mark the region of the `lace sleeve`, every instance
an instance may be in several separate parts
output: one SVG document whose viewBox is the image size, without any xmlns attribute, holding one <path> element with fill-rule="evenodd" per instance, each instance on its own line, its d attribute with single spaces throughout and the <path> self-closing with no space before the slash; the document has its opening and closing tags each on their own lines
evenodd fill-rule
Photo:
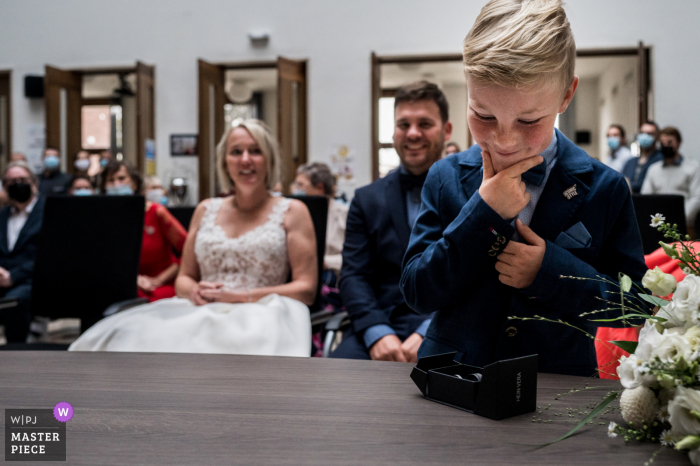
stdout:
<svg viewBox="0 0 700 466">
<path fill-rule="evenodd" d="M 174 218 L 166 208 L 162 206 L 158 206 L 157 213 L 157 218 L 161 233 L 164 239 L 176 250 L 181 255 L 187 235 L 187 232 L 177 219 Z"/>
</svg>

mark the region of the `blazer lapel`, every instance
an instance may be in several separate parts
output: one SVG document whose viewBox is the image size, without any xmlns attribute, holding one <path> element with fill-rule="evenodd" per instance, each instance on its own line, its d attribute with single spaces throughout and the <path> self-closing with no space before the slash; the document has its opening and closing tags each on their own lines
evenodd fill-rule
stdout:
<svg viewBox="0 0 700 466">
<path fill-rule="evenodd" d="M 408 225 L 408 220 L 406 210 L 406 200 L 398 181 L 398 169 L 386 177 L 387 181 L 385 187 L 386 201 L 386 205 L 388 209 L 397 234 L 404 250 L 408 248 L 411 230 Z"/>
<path fill-rule="evenodd" d="M 558 148 L 557 161 L 550 174 L 545 187 L 536 207 L 530 226 L 540 237 L 554 242 L 560 233 L 565 230 L 572 217 L 581 204 L 586 198 L 590 189 L 581 179 L 578 175 L 592 172 L 593 168 L 589 156 L 575 146 L 558 131 Z"/>
<path fill-rule="evenodd" d="M 9 216 L 10 208 L 5 206 L 0 212 L 0 251 L 5 255 L 9 254 L 8 245 L 7 231 Z"/>
<path fill-rule="evenodd" d="M 460 175 L 460 181 L 468 199 L 472 197 L 473 193 L 479 188 L 483 179 L 481 149 L 478 145 L 475 145 L 466 151 L 466 153 L 460 157 L 459 165 L 461 170 Z"/>
<path fill-rule="evenodd" d="M 43 201 L 40 197 L 35 204 L 31 212 L 28 217 L 26 222 L 20 232 L 17 240 L 13 249 L 13 250 L 19 250 L 23 244 L 27 239 L 32 231 L 35 225 L 42 220 L 43 213 L 43 209 L 41 204 Z M 5 240 L 5 244 L 8 242 Z"/>
</svg>

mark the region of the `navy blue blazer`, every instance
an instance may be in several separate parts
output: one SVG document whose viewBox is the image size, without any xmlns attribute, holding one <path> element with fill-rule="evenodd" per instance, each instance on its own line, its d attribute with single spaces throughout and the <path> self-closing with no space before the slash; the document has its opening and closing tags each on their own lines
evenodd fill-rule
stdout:
<svg viewBox="0 0 700 466">
<path fill-rule="evenodd" d="M 45 199 L 39 196 L 37 201 L 20 233 L 12 251 L 8 249 L 7 227 L 11 208 L 7 206 L 0 210 L 0 267 L 9 271 L 15 287 L 25 283 L 31 283 L 43 218 Z"/>
<path fill-rule="evenodd" d="M 351 318 L 354 330 L 359 333 L 374 325 L 383 324 L 391 326 L 391 321 L 397 317 L 415 320 L 415 329 L 428 317 L 413 313 L 406 305 L 399 286 L 403 256 L 408 246 L 411 231 L 408 225 L 405 196 L 400 187 L 399 180 L 399 169 L 391 172 L 385 177 L 357 190 L 350 206 L 347 218 L 345 240 L 342 253 L 343 261 L 340 277 L 340 293 L 346 310 Z"/>
<path fill-rule="evenodd" d="M 591 376 L 597 367 L 594 342 L 583 333 L 563 325 L 536 321 L 507 320 L 507 316 L 530 317 L 538 315 L 553 319 L 561 319 L 595 334 L 595 325 L 589 318 L 619 317 L 619 311 L 580 318 L 581 313 L 608 307 L 596 297 L 616 300 L 619 287 L 599 281 L 566 279 L 561 276 L 595 279 L 598 275 L 617 283 L 618 272 L 623 272 L 638 282 L 647 269 L 644 262 L 642 244 L 627 182 L 620 174 L 591 158 L 558 131 L 557 159 L 536 208 L 529 227 L 546 241 L 546 249 L 541 268 L 532 284 L 521 291 L 502 284 L 495 269 L 497 256 L 514 234 L 515 228 L 486 204 L 477 192 L 483 179 L 481 149 L 475 145 L 466 151 L 439 161 L 431 168 L 422 192 L 422 207 L 414 228 L 404 262 L 401 285 L 407 304 L 418 313 L 436 312 L 419 352 L 419 357 L 456 350 L 462 363 L 481 366 L 497 360 L 533 354 L 539 354 L 539 371 L 544 372 Z M 566 249 L 555 244 L 558 235 L 580 221 L 593 239 L 589 247 Z"/>
</svg>

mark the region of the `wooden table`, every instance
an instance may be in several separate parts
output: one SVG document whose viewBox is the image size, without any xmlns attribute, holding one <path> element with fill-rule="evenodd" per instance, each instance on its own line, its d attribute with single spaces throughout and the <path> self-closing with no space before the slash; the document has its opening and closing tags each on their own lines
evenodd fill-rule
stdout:
<svg viewBox="0 0 700 466">
<path fill-rule="evenodd" d="M 585 378 L 539 374 L 538 404 L 543 411 L 496 422 L 424 399 L 409 377 L 412 365 L 399 363 L 248 356 L 174 354 L 23 352 L 5 352 L 0 355 L 0 407 L 5 408 L 52 408 L 58 401 L 68 401 L 75 409 L 74 417 L 67 425 L 67 464 L 129 464 L 200 465 L 237 464 L 284 465 L 491 464 L 643 465 L 659 447 L 651 444 L 625 444 L 621 438 L 607 439 L 608 419 L 621 420 L 618 411 L 585 427 L 578 436 L 538 450 L 521 444 L 541 444 L 567 433 L 583 415 L 568 416 L 567 408 L 582 408 L 603 398 L 618 383 Z M 690 464 L 685 455 L 665 448 L 652 464 Z M 567 394 L 572 389 L 587 385 L 595 388 Z"/>
</svg>

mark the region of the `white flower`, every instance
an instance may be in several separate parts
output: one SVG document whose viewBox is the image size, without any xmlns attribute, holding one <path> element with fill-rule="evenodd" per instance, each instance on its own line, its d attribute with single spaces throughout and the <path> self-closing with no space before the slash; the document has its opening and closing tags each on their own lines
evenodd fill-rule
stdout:
<svg viewBox="0 0 700 466">
<path fill-rule="evenodd" d="M 669 418 L 668 406 L 661 407 L 657 415 L 657 419 L 662 422 L 668 422 Z"/>
<path fill-rule="evenodd" d="M 657 398 L 654 393 L 650 388 L 644 386 L 640 386 L 634 389 L 628 389 L 624 390 L 620 398 L 620 403 L 621 413 L 626 422 L 630 423 L 636 428 L 640 428 L 644 425 L 650 426 L 656 416 L 659 407 Z"/>
<path fill-rule="evenodd" d="M 644 381 L 643 374 L 640 373 L 641 362 L 634 353 L 629 356 L 630 357 L 622 356 L 619 361 L 619 365 L 617 369 L 617 374 L 620 378 L 622 386 L 628 389 L 634 389 L 642 385 Z"/>
<path fill-rule="evenodd" d="M 656 316 L 666 319 L 666 322 L 661 323 L 662 327 L 668 328 L 683 327 L 686 321 L 679 313 L 680 311 L 678 310 L 673 302 L 661 308 L 657 311 Z"/>
<path fill-rule="evenodd" d="M 690 410 L 700 411 L 700 391 L 682 387 L 677 387 L 675 397 L 669 401 L 668 410 L 670 415 L 669 420 L 672 428 L 672 432 L 674 436 L 696 435 L 700 434 L 700 421 L 694 416 L 690 414 Z"/>
<path fill-rule="evenodd" d="M 697 311 L 700 307 L 700 277 L 693 275 L 688 275 L 679 283 L 674 294 L 672 301 L 675 316 L 684 323 L 691 319 L 693 311 Z M 664 309 L 669 308 L 667 305 Z"/>
<path fill-rule="evenodd" d="M 608 432 L 608 437 L 613 438 L 617 437 L 618 434 L 615 431 L 617 427 L 617 425 L 615 422 L 611 421 L 609 425 Z"/>
<path fill-rule="evenodd" d="M 651 215 L 651 222 L 650 226 L 655 228 L 663 224 L 664 224 L 665 218 L 662 214 L 658 213 L 654 215 Z"/>
<path fill-rule="evenodd" d="M 678 333 L 666 333 L 669 331 L 663 333 L 658 343 L 651 351 L 652 357 L 658 357 L 661 362 L 672 363 L 676 361 L 680 357 L 689 360 L 692 353 L 688 341 L 686 341 L 684 337 Z"/>
<path fill-rule="evenodd" d="M 664 446 L 671 446 L 675 443 L 674 438 L 671 434 L 670 430 L 667 429 L 662 432 L 660 438 L 660 443 Z"/>
<path fill-rule="evenodd" d="M 647 271 L 642 279 L 642 285 L 658 296 L 666 296 L 672 293 L 676 287 L 676 281 L 674 276 L 672 275 L 664 273 L 658 266 L 651 270 L 647 270 Z"/>
<path fill-rule="evenodd" d="M 700 349 L 700 327 L 694 325 L 689 327 L 683 335 L 684 339 L 688 342 L 691 350 L 697 358 L 697 354 Z M 691 360 L 687 362 L 692 362 Z"/>
<path fill-rule="evenodd" d="M 661 338 L 661 334 L 652 320 L 647 320 L 640 332 L 638 339 L 638 345 L 634 354 L 641 361 L 646 362 L 650 360 L 652 349 L 657 345 Z M 635 388 L 633 387 L 624 387 L 627 388 Z"/>
<path fill-rule="evenodd" d="M 681 271 L 686 275 L 689 275 L 693 273 L 691 269 L 688 267 L 681 267 Z"/>
</svg>

